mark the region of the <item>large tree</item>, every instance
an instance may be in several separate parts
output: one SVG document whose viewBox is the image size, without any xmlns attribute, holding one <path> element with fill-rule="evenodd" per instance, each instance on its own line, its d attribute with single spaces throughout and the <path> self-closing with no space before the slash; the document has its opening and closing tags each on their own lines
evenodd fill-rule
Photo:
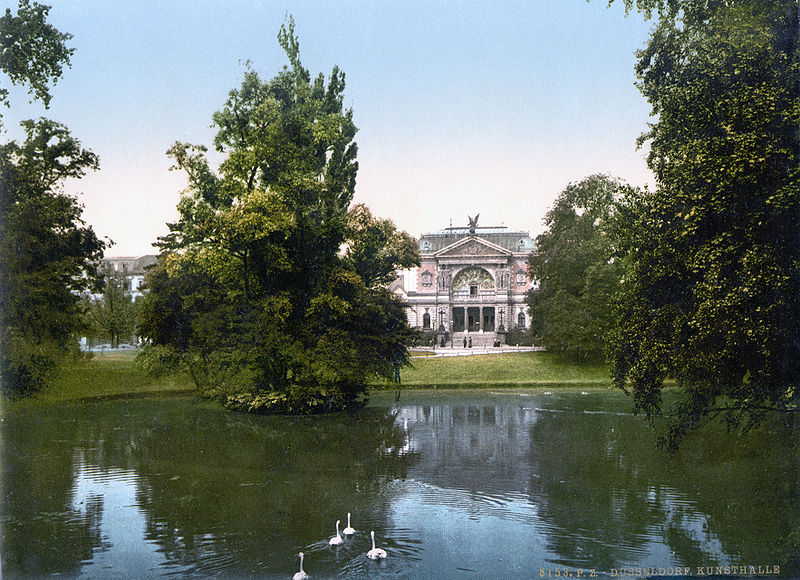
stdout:
<svg viewBox="0 0 800 580">
<path fill-rule="evenodd" d="M 529 271 L 535 286 L 526 297 L 532 320 L 531 331 L 537 344 L 575 358 L 602 358 L 606 344 L 605 340 L 613 320 L 611 311 L 612 299 L 619 288 L 623 271 L 623 261 L 615 258 L 615 247 L 611 224 L 619 199 L 632 194 L 632 188 L 607 175 L 594 175 L 568 185 L 558 196 L 553 206 L 545 216 L 546 231 L 537 237 L 535 250 L 529 257 Z"/>
<path fill-rule="evenodd" d="M 398 268 L 412 265 L 419 258 L 389 221 L 377 220 L 359 206 L 350 211 L 357 168 L 352 112 L 343 106 L 344 76 L 336 67 L 328 79 L 321 74 L 313 79 L 300 61 L 298 43 L 291 18 L 277 36 L 291 63 L 266 83 L 253 70 L 247 70 L 240 88 L 231 91 L 223 109 L 213 115 L 216 149 L 225 156 L 217 172 L 209 166 L 204 147 L 177 143 L 169 151 L 177 168 L 186 171 L 190 182 L 178 205 L 179 219 L 161 241 L 162 262 L 150 275 L 139 328 L 155 345 L 179 357 L 201 389 L 221 397 L 231 407 L 250 410 L 300 412 L 346 408 L 358 403 L 370 375 L 390 376 L 394 364 L 405 362 L 411 334 L 400 303 L 379 284 Z"/>
<path fill-rule="evenodd" d="M 97 156 L 84 149 L 63 125 L 42 119 L 24 122 L 26 140 L 20 145 L 13 141 L 0 146 L 0 282 L 0 379 L 4 393 L 11 395 L 25 394 L 42 387 L 60 358 L 75 346 L 75 332 L 81 328 L 80 295 L 96 281 L 97 269 L 105 245 L 81 219 L 82 209 L 75 198 L 62 192 L 63 180 L 82 176 L 86 171 L 97 167 Z"/>
<path fill-rule="evenodd" d="M 82 147 L 65 126 L 45 119 L 22 122 L 26 137 L 24 143 L 10 142 L 0 145 L 0 383 L 6 395 L 22 395 L 42 387 L 63 356 L 76 346 L 75 333 L 82 323 L 79 295 L 95 282 L 98 263 L 105 245 L 81 219 L 82 209 L 75 198 L 63 192 L 64 180 L 78 178 L 98 166 L 97 156 Z M 8 8 L 0 19 L 0 68 L 12 84 L 26 86 L 30 95 L 48 106 L 51 98 L 50 86 L 58 80 L 73 51 L 65 45 L 71 36 L 60 32 L 46 21 L 50 7 L 26 0 L 21 0 L 15 16 Z M 8 106 L 8 89 L 0 87 L 0 103 Z"/>
<path fill-rule="evenodd" d="M 617 313 L 618 327 L 611 345 L 614 381 L 620 388 L 630 388 L 637 406 L 651 416 L 660 411 L 663 380 L 673 376 L 685 395 L 667 441 L 674 447 L 686 431 L 721 413 L 732 419 L 759 419 L 767 410 L 797 411 L 800 374 L 800 206 L 799 175 L 800 72 L 798 54 L 798 8 L 796 0 L 638 0 L 637 7 L 658 12 L 659 19 L 646 48 L 640 52 L 637 73 L 640 88 L 652 106 L 655 121 L 642 139 L 650 143 L 649 164 L 657 180 L 657 190 L 636 201 L 639 211 L 631 213 L 625 237 L 632 262 Z"/>
</svg>

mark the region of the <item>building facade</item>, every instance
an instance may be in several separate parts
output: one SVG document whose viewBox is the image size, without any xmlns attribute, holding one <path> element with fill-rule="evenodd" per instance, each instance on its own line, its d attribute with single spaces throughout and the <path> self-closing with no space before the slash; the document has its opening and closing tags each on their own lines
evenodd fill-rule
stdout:
<svg viewBox="0 0 800 580">
<path fill-rule="evenodd" d="M 101 270 L 107 275 L 117 275 L 122 278 L 123 288 L 128 295 L 134 300 L 142 295 L 142 288 L 146 269 L 156 264 L 158 260 L 158 255 L 143 255 L 135 257 L 107 257 L 102 260 L 101 265 Z"/>
<path fill-rule="evenodd" d="M 527 260 L 535 244 L 528 233 L 504 227 L 477 227 L 477 215 L 467 227 L 449 227 L 437 232 L 423 235 L 419 240 L 421 263 L 419 267 L 403 272 L 402 290 L 397 286 L 397 291 L 409 305 L 409 324 L 418 329 L 435 333 L 437 344 L 463 345 L 465 340 L 476 345 L 504 344 L 506 332 L 515 327 L 527 328 L 529 324 L 528 310 L 524 300 L 531 284 L 527 268 Z"/>
</svg>

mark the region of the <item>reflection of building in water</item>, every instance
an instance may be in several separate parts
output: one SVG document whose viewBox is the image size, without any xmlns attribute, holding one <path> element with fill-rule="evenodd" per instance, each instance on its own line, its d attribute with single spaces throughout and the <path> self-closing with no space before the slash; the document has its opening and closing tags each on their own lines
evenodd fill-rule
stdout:
<svg viewBox="0 0 800 580">
<path fill-rule="evenodd" d="M 525 295 L 531 287 L 526 265 L 529 254 L 534 248 L 534 242 L 527 232 L 500 227 L 477 227 L 477 218 L 471 218 L 469 227 L 449 227 L 440 231 L 423 235 L 419 241 L 421 266 L 402 272 L 403 285 L 393 285 L 409 305 L 409 321 L 411 326 L 436 333 L 439 341 L 445 336 L 456 344 L 463 344 L 464 338 L 471 338 L 475 346 L 490 345 L 497 339 L 502 343 L 509 329 L 529 326 L 527 307 L 524 302 Z"/>
<path fill-rule="evenodd" d="M 573 397 L 546 399 L 542 396 L 509 395 L 489 399 L 401 406 L 396 419 L 401 430 L 406 430 L 406 446 L 415 459 L 408 467 L 407 479 L 427 487 L 419 503 L 429 502 L 438 506 L 467 506 L 472 515 L 529 522 L 533 533 L 544 532 L 547 548 L 564 559 L 607 570 L 626 562 L 661 563 L 666 567 L 688 562 L 729 564 L 734 561 L 719 534 L 739 527 L 712 526 L 714 522 L 729 519 L 726 501 L 702 502 L 697 488 L 706 488 L 709 498 L 718 498 L 719 490 L 713 483 L 703 486 L 704 469 L 687 468 L 691 474 L 673 473 L 671 467 L 652 461 L 643 453 L 641 443 L 646 427 L 632 416 L 624 416 L 616 410 L 604 411 L 588 408 Z"/>
<path fill-rule="evenodd" d="M 403 407 L 398 416 L 401 425 L 407 425 L 407 447 L 418 459 L 409 470 L 409 476 L 439 485 L 501 494 L 511 490 L 528 490 L 531 478 L 530 450 L 532 429 L 538 419 L 535 408 L 498 402 L 498 404 L 428 405 Z"/>
</svg>

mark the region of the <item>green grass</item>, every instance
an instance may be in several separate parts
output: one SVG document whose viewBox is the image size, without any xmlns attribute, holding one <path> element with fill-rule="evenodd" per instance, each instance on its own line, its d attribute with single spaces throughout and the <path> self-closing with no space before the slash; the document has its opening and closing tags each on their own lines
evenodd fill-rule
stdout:
<svg viewBox="0 0 800 580">
<path fill-rule="evenodd" d="M 444 357 L 425 357 L 412 359 L 412 367 L 401 369 L 401 385 L 421 387 L 427 386 L 446 387 L 457 387 L 533 385 L 546 386 L 577 386 L 581 385 L 602 386 L 610 385 L 608 368 L 603 364 L 593 364 L 589 363 L 573 364 L 554 354 L 542 352 L 513 353 Z M 384 383 L 376 386 L 393 386 L 390 384 Z"/>
<path fill-rule="evenodd" d="M 601 364 L 575 364 L 565 361 L 556 355 L 543 352 L 525 352 L 449 357 L 422 357 L 412 359 L 413 366 L 401 370 L 402 386 L 420 388 L 472 388 L 510 386 L 608 386 L 610 382 L 607 368 Z M 139 396 L 182 394 L 194 392 L 194 386 L 188 377 L 182 373 L 156 378 L 150 377 L 134 364 L 135 352 L 96 354 L 93 358 L 79 360 L 64 367 L 49 387 L 34 396 L 9 403 L 15 408 L 54 404 L 70 401 Z M 392 383 L 381 381 L 371 385 L 376 388 L 394 388 Z"/>
<path fill-rule="evenodd" d="M 193 383 L 183 373 L 155 378 L 148 376 L 134 364 L 135 352 L 97 354 L 90 359 L 81 359 L 64 366 L 48 387 L 34 396 L 12 402 L 13 407 L 22 407 L 53 404 L 75 400 L 186 393 L 194 390 Z"/>
</svg>

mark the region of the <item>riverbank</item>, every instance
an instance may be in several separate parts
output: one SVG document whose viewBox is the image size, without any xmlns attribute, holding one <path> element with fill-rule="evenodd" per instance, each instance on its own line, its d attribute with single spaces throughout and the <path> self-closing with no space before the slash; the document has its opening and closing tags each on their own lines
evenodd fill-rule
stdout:
<svg viewBox="0 0 800 580">
<path fill-rule="evenodd" d="M 529 386 L 555 387 L 560 386 L 609 386 L 609 378 L 606 366 L 599 364 L 575 364 L 563 361 L 560 357 L 546 352 L 499 352 L 488 354 L 473 354 L 469 356 L 432 356 L 412 358 L 412 366 L 401 369 L 401 386 L 419 388 L 461 388 Z M 55 404 L 70 401 L 145 396 L 159 396 L 194 393 L 194 385 L 184 373 L 153 378 L 146 375 L 135 363 L 135 351 L 118 351 L 114 352 L 97 353 L 92 357 L 66 365 L 48 388 L 32 397 L 10 403 L 16 408 Z M 374 389 L 394 389 L 397 385 L 384 381 L 377 381 L 369 386 Z"/>
<path fill-rule="evenodd" d="M 142 370 L 135 365 L 136 350 L 96 353 L 90 358 L 84 358 L 63 366 L 57 376 L 47 388 L 33 396 L 24 398 L 10 403 L 14 408 L 56 404 L 69 401 L 146 396 L 185 394 L 194 392 L 194 386 L 189 377 L 182 373 L 160 377 L 150 377 Z"/>
</svg>

